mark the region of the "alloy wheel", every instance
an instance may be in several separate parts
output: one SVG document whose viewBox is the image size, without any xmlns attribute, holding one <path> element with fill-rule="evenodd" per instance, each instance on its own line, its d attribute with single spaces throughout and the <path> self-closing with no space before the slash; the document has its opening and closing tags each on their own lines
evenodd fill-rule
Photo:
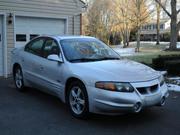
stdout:
<svg viewBox="0 0 180 135">
<path fill-rule="evenodd" d="M 82 88 L 80 88 L 76 86 L 77 87 L 72 87 L 71 91 L 70 89 L 69 100 L 70 106 L 73 112 L 78 115 L 82 113 L 83 113 L 83 112 L 85 108 L 85 96 L 82 90 L 80 89 Z"/>
<path fill-rule="evenodd" d="M 23 86 L 23 78 L 21 70 L 18 68 L 17 70 L 16 68 L 15 77 L 15 83 L 18 89 L 21 89 Z"/>
</svg>

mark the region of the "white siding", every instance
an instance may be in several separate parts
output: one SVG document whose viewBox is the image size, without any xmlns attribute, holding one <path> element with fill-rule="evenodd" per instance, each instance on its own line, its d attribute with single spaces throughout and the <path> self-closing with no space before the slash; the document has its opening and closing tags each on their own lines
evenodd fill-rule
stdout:
<svg viewBox="0 0 180 135">
<path fill-rule="evenodd" d="M 80 35 L 80 15 L 76 15 L 78 16 L 75 16 L 74 23 L 74 34 L 76 35 Z"/>
</svg>

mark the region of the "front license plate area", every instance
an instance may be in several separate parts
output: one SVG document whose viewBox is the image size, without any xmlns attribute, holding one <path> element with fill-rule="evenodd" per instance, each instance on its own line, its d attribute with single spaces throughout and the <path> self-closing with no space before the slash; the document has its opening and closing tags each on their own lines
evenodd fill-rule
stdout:
<svg viewBox="0 0 180 135">
<path fill-rule="evenodd" d="M 145 96 L 145 102 L 147 106 L 150 106 L 155 105 L 159 103 L 161 99 L 161 94 L 157 94 L 155 95 Z"/>
</svg>

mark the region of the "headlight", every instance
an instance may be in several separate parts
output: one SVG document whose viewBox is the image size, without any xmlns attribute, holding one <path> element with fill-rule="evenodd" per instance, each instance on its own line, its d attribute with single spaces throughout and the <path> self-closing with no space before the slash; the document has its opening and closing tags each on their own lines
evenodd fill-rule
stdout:
<svg viewBox="0 0 180 135">
<path fill-rule="evenodd" d="M 162 86 L 165 82 L 165 80 L 162 74 L 159 78 L 160 86 Z"/>
<path fill-rule="evenodd" d="M 134 88 L 128 83 L 121 83 L 107 82 L 97 82 L 95 85 L 96 88 L 107 90 L 121 92 L 133 92 L 134 90 Z"/>
</svg>

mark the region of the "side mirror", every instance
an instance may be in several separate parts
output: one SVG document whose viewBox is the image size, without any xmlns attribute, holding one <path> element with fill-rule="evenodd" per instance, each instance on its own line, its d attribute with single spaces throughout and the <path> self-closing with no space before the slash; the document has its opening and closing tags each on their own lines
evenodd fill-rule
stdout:
<svg viewBox="0 0 180 135">
<path fill-rule="evenodd" d="M 58 57 L 60 56 L 54 54 L 50 55 L 46 58 L 51 61 L 54 61 L 58 62 L 63 63 L 63 61 L 62 57 Z"/>
</svg>

